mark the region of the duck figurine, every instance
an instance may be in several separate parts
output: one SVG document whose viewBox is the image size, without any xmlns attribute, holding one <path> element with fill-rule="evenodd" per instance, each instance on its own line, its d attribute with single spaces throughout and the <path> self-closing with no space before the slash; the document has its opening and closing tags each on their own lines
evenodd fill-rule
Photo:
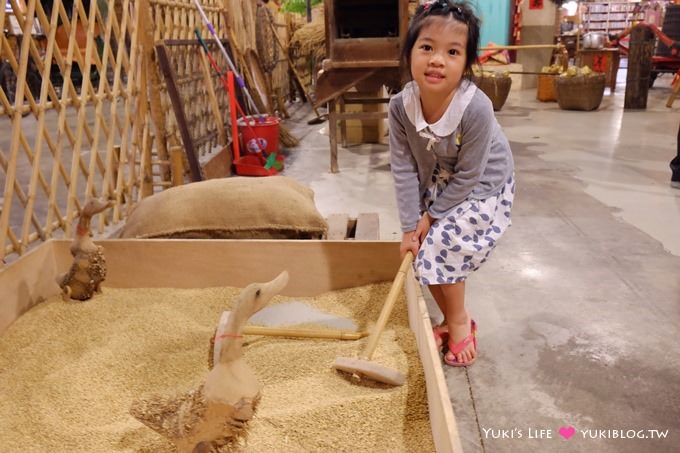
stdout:
<svg viewBox="0 0 680 453">
<path fill-rule="evenodd" d="M 90 228 L 91 218 L 111 206 L 112 202 L 108 200 L 89 198 L 82 207 L 79 217 L 75 235 L 70 248 L 70 252 L 73 257 L 73 262 L 68 272 L 62 274 L 57 277 L 57 282 L 62 290 L 62 298 L 67 301 L 72 299 L 82 301 L 90 299 L 95 293 L 101 293 L 101 284 L 105 279 L 107 270 L 103 247 L 94 243 Z"/>
<path fill-rule="evenodd" d="M 176 396 L 163 396 L 155 395 L 137 400 L 131 406 L 130 413 L 141 422 L 173 442 L 180 452 L 213 451 L 227 445 L 233 446 L 246 437 L 249 422 L 255 415 L 261 396 L 262 385 L 243 358 L 243 327 L 251 316 L 260 310 L 288 284 L 288 271 L 283 271 L 274 279 L 265 283 L 253 283 L 243 289 L 234 305 L 220 340 L 219 360 L 208 373 L 205 382 L 197 388 Z"/>
</svg>

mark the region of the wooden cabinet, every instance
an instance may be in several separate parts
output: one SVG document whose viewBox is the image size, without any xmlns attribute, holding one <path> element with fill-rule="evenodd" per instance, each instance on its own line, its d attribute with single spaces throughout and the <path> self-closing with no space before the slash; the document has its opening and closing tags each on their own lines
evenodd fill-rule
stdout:
<svg viewBox="0 0 680 453">
<path fill-rule="evenodd" d="M 605 74 L 605 87 L 609 87 L 612 93 L 615 91 L 617 74 L 619 68 L 620 58 L 619 48 L 613 49 L 583 49 L 578 52 L 577 61 L 577 65 L 581 67 L 585 65 L 589 66 L 593 71 Z"/>
</svg>

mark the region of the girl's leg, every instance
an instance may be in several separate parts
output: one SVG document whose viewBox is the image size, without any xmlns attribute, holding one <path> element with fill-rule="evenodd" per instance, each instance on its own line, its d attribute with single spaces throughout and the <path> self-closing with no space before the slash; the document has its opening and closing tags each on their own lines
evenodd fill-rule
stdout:
<svg viewBox="0 0 680 453">
<path fill-rule="evenodd" d="M 446 300 L 441 288 L 442 285 L 429 285 L 428 288 L 430 292 L 435 300 L 440 310 L 444 317 L 444 319 L 441 325 L 445 326 L 447 322 L 446 313 Z"/>
<path fill-rule="evenodd" d="M 459 283 L 444 285 L 439 285 L 444 304 L 443 311 L 448 327 L 449 334 L 452 344 L 456 344 L 464 340 L 467 336 L 471 334 L 471 319 L 465 308 L 465 281 Z M 464 363 L 471 361 L 476 357 L 476 351 L 474 346 L 471 342 L 468 346 L 459 353 L 455 355 L 456 361 Z M 446 353 L 453 355 L 450 351 Z M 440 300 L 437 300 L 438 305 Z"/>
<path fill-rule="evenodd" d="M 445 343 L 447 343 L 449 338 L 448 331 L 448 326 L 446 316 L 446 303 L 444 295 L 441 289 L 441 285 L 429 285 L 428 288 L 436 302 L 441 313 L 443 314 L 444 318 L 441 323 L 433 327 L 433 333 L 435 338 L 435 342 L 438 350 L 441 351 Z"/>
</svg>

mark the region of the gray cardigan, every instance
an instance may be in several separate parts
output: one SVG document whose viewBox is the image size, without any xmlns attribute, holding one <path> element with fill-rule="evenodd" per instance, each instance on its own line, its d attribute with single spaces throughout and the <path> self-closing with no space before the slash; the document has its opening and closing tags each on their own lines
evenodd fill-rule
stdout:
<svg viewBox="0 0 680 453">
<path fill-rule="evenodd" d="M 480 90 L 476 90 L 463 114 L 457 131 L 462 135 L 460 152 L 456 143 L 457 132 L 441 138 L 434 146 L 435 153 L 426 149 L 429 140 L 419 135 L 414 125 L 407 116 L 402 98 L 403 90 L 390 99 L 388 115 L 391 170 L 394 180 L 402 232 L 414 231 L 421 213 L 427 210 L 434 219 L 441 218 L 454 207 L 467 199 L 484 199 L 497 193 L 513 174 L 514 166 L 511 150 L 508 141 L 496 120 L 490 99 Z M 441 166 L 453 174 L 449 183 L 428 209 L 426 205 L 425 191 L 430 186 L 437 158 Z"/>
</svg>

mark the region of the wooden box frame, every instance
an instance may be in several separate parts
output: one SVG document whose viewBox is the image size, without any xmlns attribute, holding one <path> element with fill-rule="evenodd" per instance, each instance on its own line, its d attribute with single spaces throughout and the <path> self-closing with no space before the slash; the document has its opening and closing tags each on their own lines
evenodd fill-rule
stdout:
<svg viewBox="0 0 680 453">
<path fill-rule="evenodd" d="M 360 2 L 362 8 L 366 9 L 371 6 L 371 0 L 324 0 L 324 14 L 326 37 L 327 57 L 330 61 L 330 66 L 338 68 L 398 66 L 401 49 L 401 41 L 406 34 L 408 27 L 409 16 L 408 11 L 408 0 L 385 0 L 373 3 L 392 3 L 398 16 L 398 33 L 394 36 L 371 37 L 341 38 L 341 32 L 336 13 L 336 8 L 343 8 L 340 4 L 344 2 Z"/>
<path fill-rule="evenodd" d="M 393 280 L 399 267 L 398 242 L 389 241 L 277 240 L 112 240 L 96 241 L 105 248 L 108 274 L 103 287 L 130 288 L 152 287 L 193 288 L 224 286 L 242 287 L 253 282 L 271 279 L 285 268 L 290 274 L 290 281 L 282 294 L 290 296 L 313 296 L 323 292 Z M 52 240 L 46 242 L 0 270 L 0 336 L 11 323 L 32 307 L 60 293 L 55 277 L 70 266 L 72 259 L 69 249 L 71 240 Z M 440 453 L 462 452 L 462 448 L 439 355 L 434 342 L 429 315 L 421 289 L 410 272 L 405 284 L 410 328 L 414 333 L 425 376 L 431 428 L 436 451 Z"/>
</svg>

